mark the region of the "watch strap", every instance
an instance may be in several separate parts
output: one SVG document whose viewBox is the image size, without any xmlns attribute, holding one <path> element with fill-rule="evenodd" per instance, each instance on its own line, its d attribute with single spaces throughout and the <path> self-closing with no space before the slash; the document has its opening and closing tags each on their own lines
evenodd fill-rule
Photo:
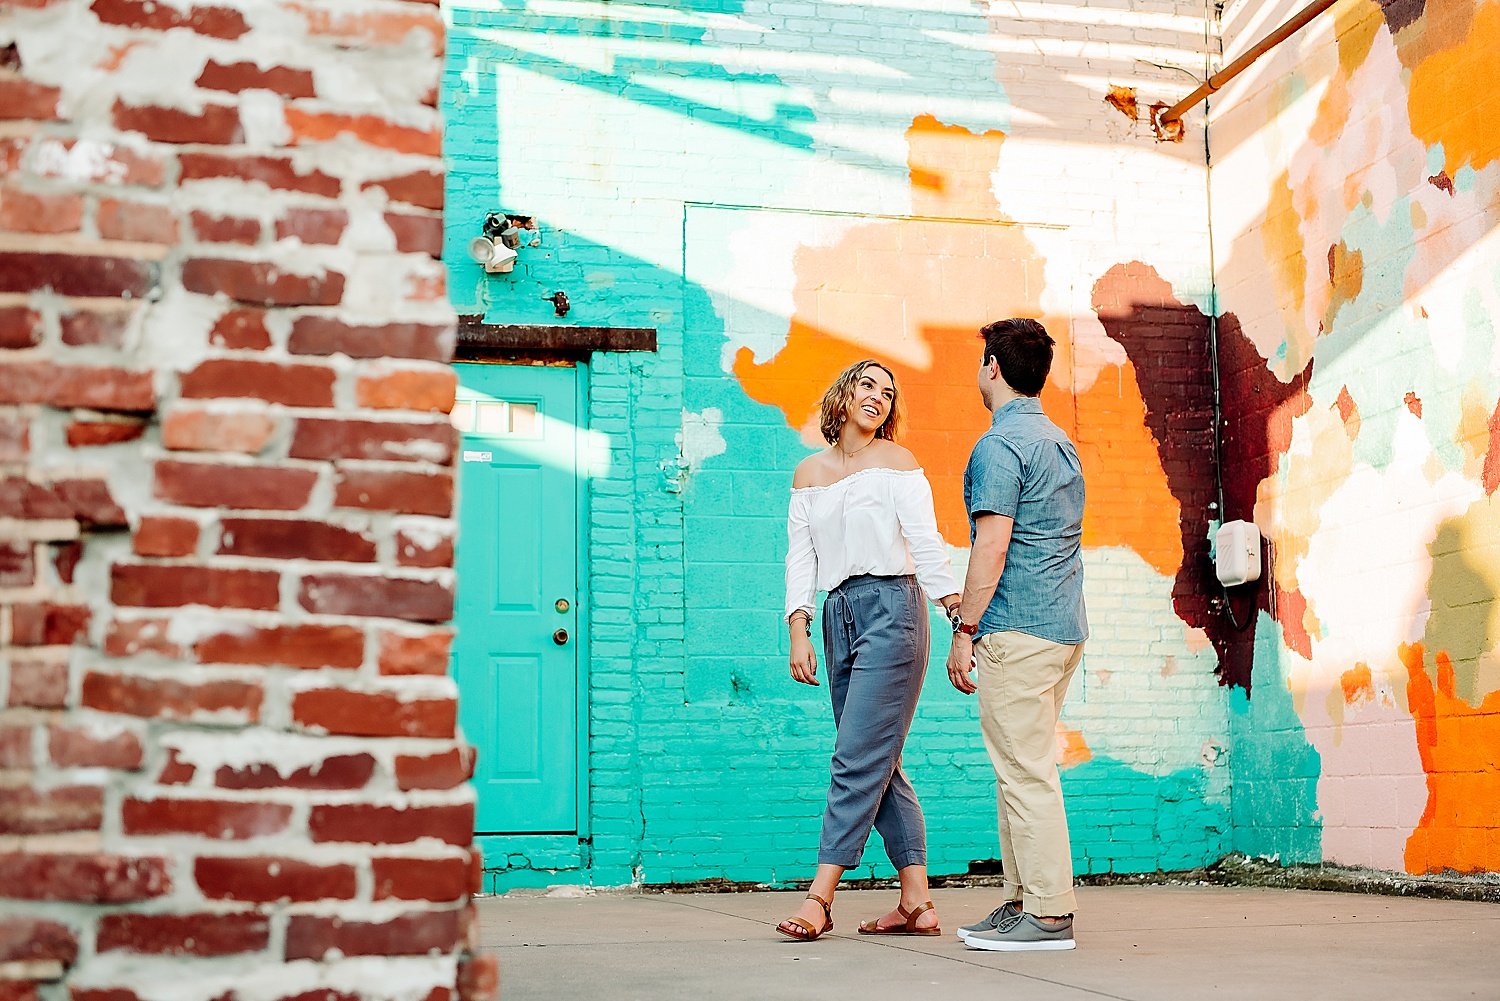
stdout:
<svg viewBox="0 0 1500 1001">
<path fill-rule="evenodd" d="M 964 622 L 959 612 L 956 609 L 949 617 L 952 628 L 955 633 L 961 633 L 972 637 L 977 634 L 978 624 L 969 624 Z"/>
</svg>

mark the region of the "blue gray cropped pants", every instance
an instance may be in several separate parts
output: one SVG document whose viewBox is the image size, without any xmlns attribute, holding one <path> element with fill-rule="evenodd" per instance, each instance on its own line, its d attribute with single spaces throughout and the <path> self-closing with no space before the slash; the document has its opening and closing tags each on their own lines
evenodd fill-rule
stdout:
<svg viewBox="0 0 1500 1001">
<path fill-rule="evenodd" d="M 900 766 L 901 752 L 912 722 L 928 662 L 930 639 L 926 600 L 913 576 L 885 577 L 862 575 L 848 579 L 830 592 L 824 606 L 822 622 L 826 670 L 837 732 L 818 861 L 848 868 L 858 865 L 872 825 L 879 831 L 892 864 L 898 869 L 926 862 L 925 820 L 913 789 Z"/>
</svg>

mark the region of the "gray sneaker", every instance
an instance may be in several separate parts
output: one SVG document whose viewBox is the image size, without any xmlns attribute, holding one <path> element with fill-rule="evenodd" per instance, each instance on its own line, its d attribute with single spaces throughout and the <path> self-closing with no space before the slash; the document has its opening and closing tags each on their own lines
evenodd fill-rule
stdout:
<svg viewBox="0 0 1500 1001">
<path fill-rule="evenodd" d="M 958 928 L 956 934 L 961 941 L 965 941 L 972 934 L 980 932 L 989 932 L 994 930 L 1004 921 L 1022 912 L 1020 903 L 1016 901 L 1007 901 L 998 908 L 993 911 L 985 918 L 975 923 Z"/>
<path fill-rule="evenodd" d="M 1030 914 L 1021 913 L 1003 920 L 994 931 L 973 932 L 963 940 L 969 949 L 1006 952 L 1071 950 L 1075 948 L 1072 915 L 1055 924 L 1042 923 Z"/>
</svg>

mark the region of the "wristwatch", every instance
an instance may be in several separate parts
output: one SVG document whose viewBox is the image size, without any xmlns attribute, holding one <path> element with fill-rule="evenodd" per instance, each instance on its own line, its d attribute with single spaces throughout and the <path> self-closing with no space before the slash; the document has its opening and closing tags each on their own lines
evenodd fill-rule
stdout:
<svg viewBox="0 0 1500 1001">
<path fill-rule="evenodd" d="M 950 617 L 950 621 L 954 633 L 960 633 L 972 637 L 976 635 L 978 630 L 978 624 L 967 624 L 963 620 L 960 612 L 955 608 Z"/>
</svg>

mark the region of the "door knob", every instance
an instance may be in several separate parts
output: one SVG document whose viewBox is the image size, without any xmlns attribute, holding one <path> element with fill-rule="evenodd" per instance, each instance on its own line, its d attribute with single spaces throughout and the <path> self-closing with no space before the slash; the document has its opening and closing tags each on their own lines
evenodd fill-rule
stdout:
<svg viewBox="0 0 1500 1001">
<path fill-rule="evenodd" d="M 558 628 L 552 635 L 553 642 L 560 646 L 565 645 L 569 639 L 569 634 L 566 629 Z"/>
</svg>

